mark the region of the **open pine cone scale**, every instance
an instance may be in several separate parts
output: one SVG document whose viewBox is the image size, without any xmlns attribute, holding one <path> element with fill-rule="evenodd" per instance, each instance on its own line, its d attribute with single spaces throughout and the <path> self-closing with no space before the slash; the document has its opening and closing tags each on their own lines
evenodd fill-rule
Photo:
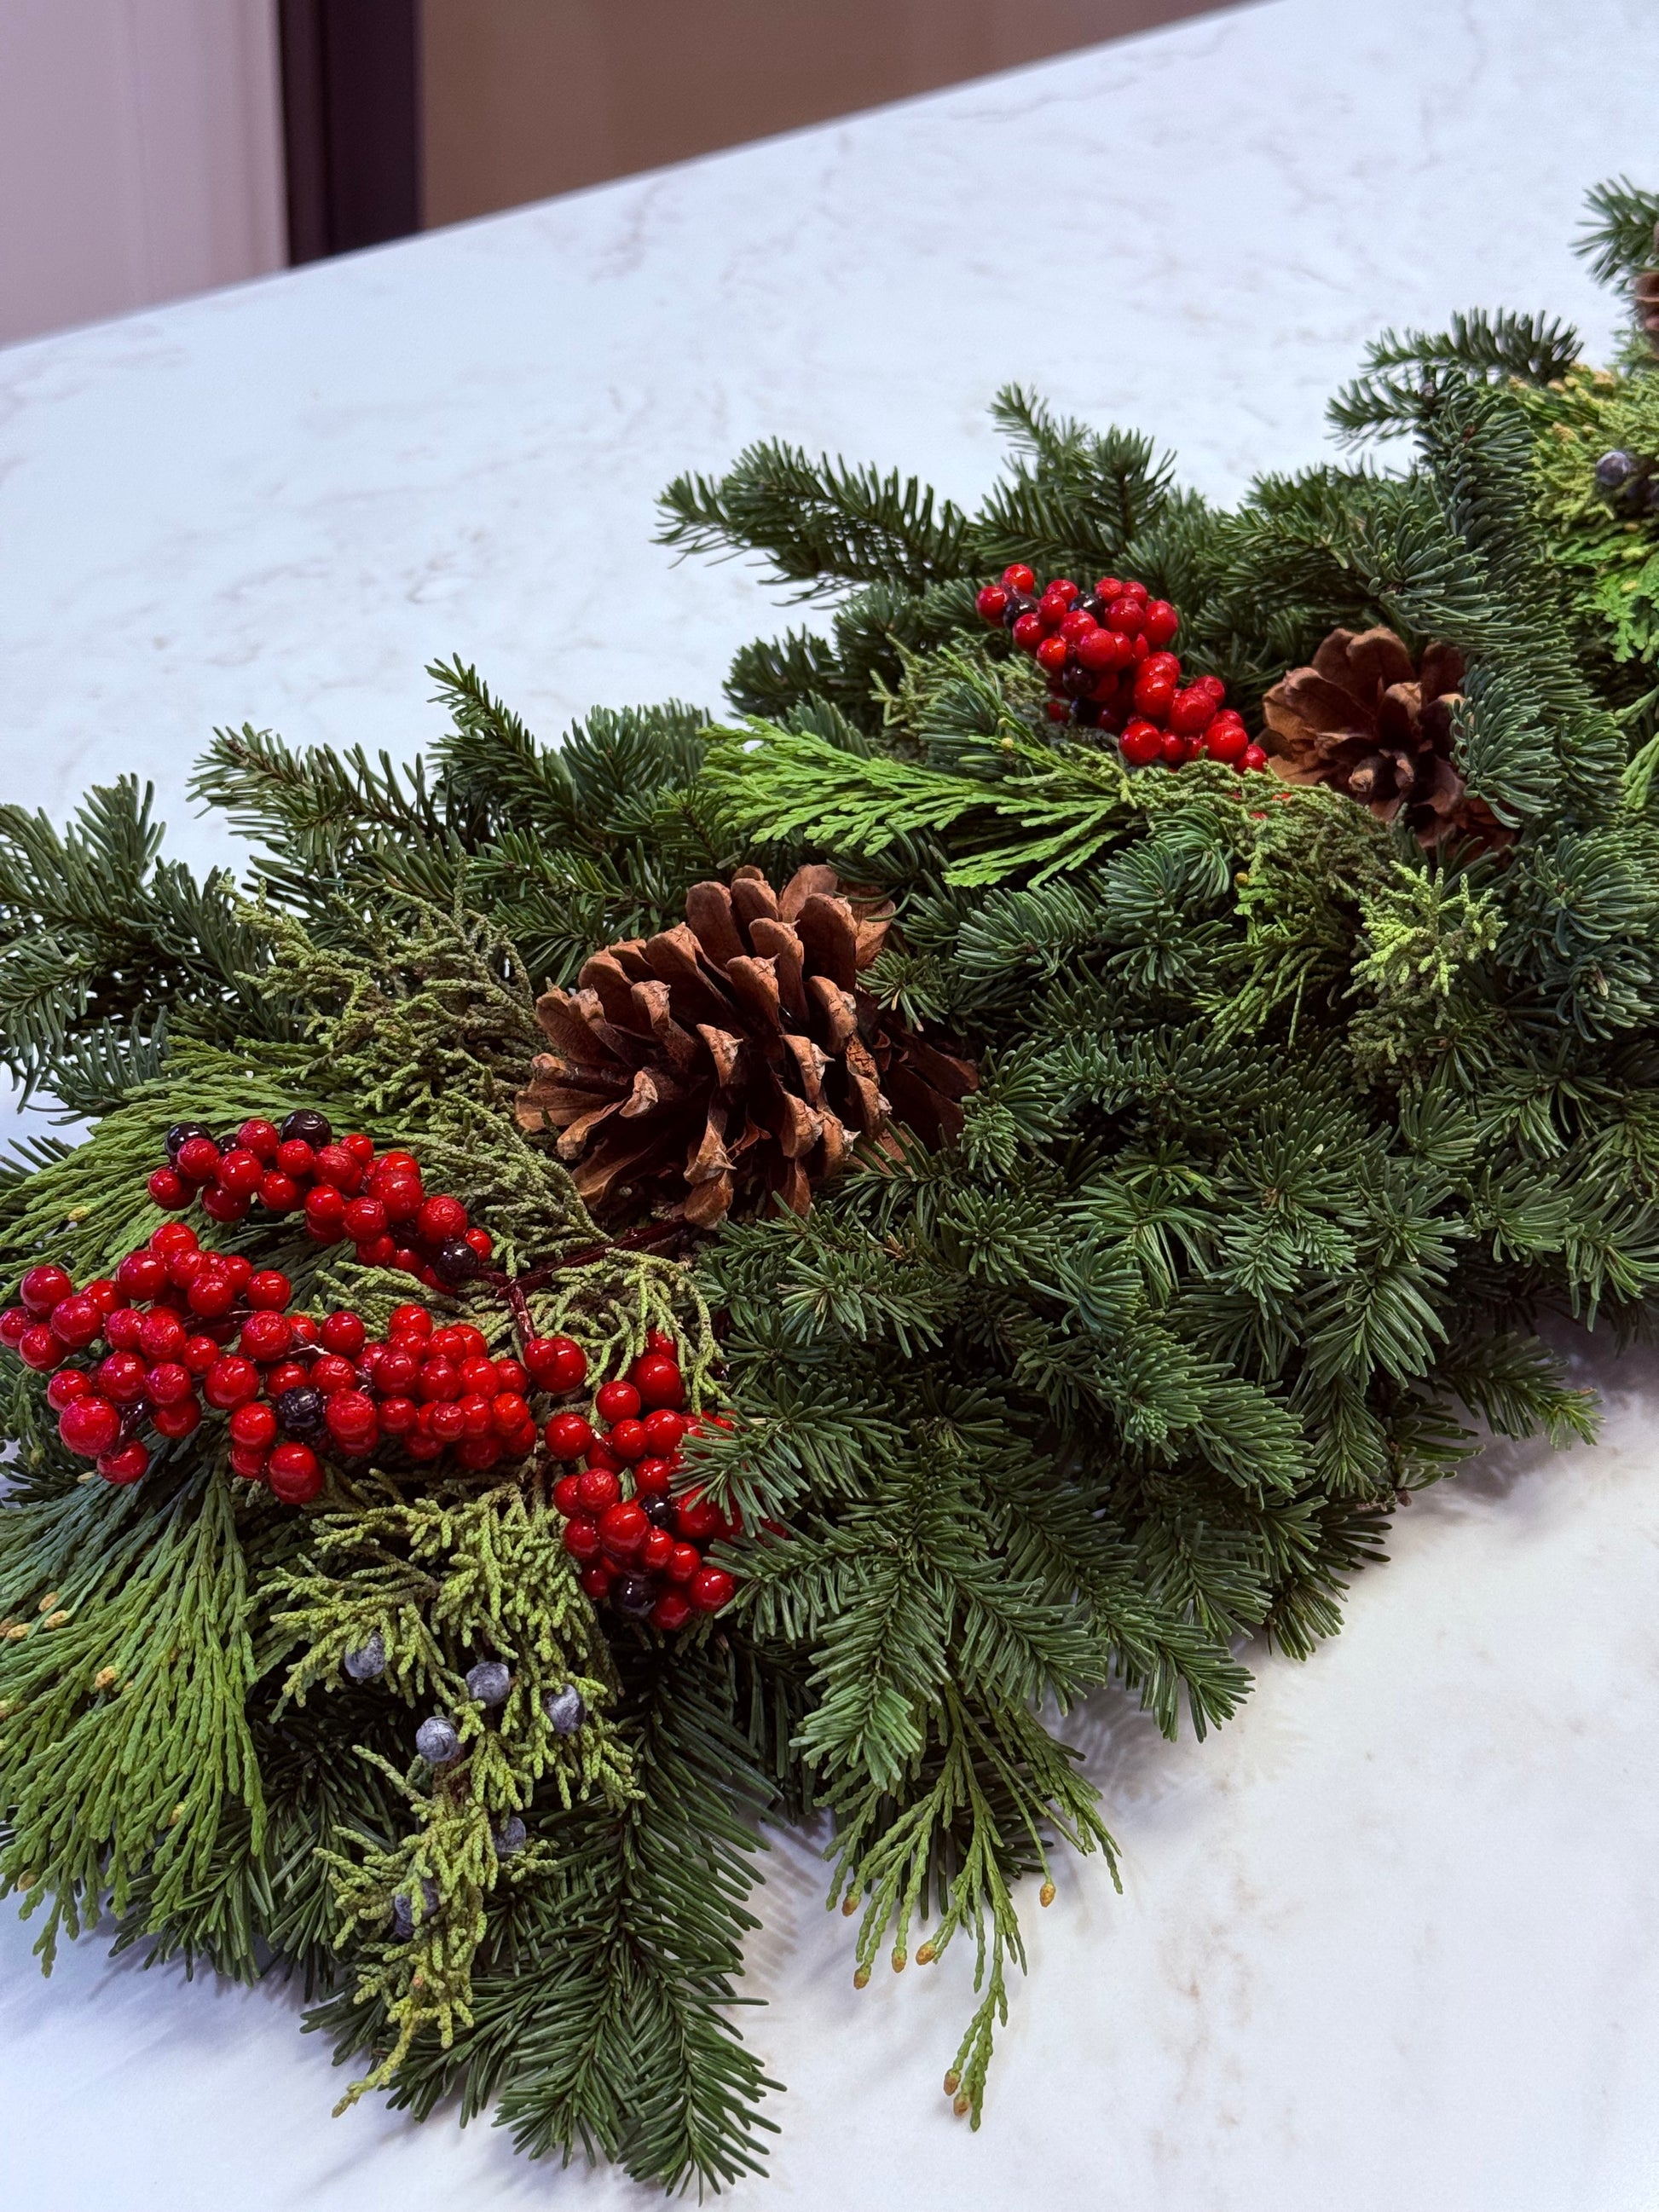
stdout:
<svg viewBox="0 0 1659 2212">
<path fill-rule="evenodd" d="M 895 1112 L 929 1144 L 953 1141 L 963 1126 L 959 1099 L 977 1084 L 972 1064 L 923 1041 L 860 987 L 859 975 L 877 957 L 892 921 L 890 903 L 848 897 L 828 866 L 805 866 L 777 893 L 757 868 L 739 869 L 731 884 L 702 882 L 688 893 L 684 921 L 652 937 L 616 942 L 586 962 L 574 992 L 550 989 L 538 1000 L 538 1018 L 553 1050 L 538 1056 L 517 1112 L 526 1128 L 553 1127 L 582 1198 L 601 1213 L 642 1202 L 706 1228 L 775 1191 L 797 1214 L 809 1211 L 812 1188 L 839 1173 L 860 1138 L 891 1146 L 887 1124 Z"/>
<path fill-rule="evenodd" d="M 1402 816 L 1426 849 L 1457 832 L 1489 846 L 1507 843 L 1513 836 L 1468 788 L 1454 758 L 1453 714 L 1465 672 L 1462 654 L 1449 643 L 1431 642 L 1415 663 L 1401 638 L 1383 626 L 1357 633 L 1339 628 L 1323 640 L 1310 665 L 1291 671 L 1266 695 L 1263 704 L 1270 769 L 1283 781 L 1297 784 L 1328 783 L 1354 799 L 1386 823 Z"/>
</svg>

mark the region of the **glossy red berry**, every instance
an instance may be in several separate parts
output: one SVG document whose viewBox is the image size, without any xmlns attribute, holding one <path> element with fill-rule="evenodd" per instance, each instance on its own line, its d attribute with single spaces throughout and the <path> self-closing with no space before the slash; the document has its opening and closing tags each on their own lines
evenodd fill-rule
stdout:
<svg viewBox="0 0 1659 2212">
<path fill-rule="evenodd" d="M 685 1431 L 686 1424 L 683 1415 L 668 1405 L 659 1403 L 656 1409 L 647 1416 L 644 1425 L 647 1445 L 652 1455 L 666 1458 L 676 1450 Z M 650 1397 L 642 1386 L 641 1397 L 648 1404 Z"/>
<path fill-rule="evenodd" d="M 368 1441 L 379 1425 L 374 1401 L 367 1392 L 355 1389 L 342 1389 L 327 1398 L 325 1417 L 330 1433 L 343 1443 Z"/>
<path fill-rule="evenodd" d="M 1176 687 L 1175 679 L 1159 672 L 1152 675 L 1144 668 L 1137 677 L 1133 693 L 1133 703 L 1139 714 L 1161 722 L 1167 714 L 1173 701 Z"/>
<path fill-rule="evenodd" d="M 622 1501 L 606 1508 L 598 1521 L 602 1547 L 612 1559 L 625 1559 L 632 1558 L 639 1550 L 650 1525 L 642 1509 L 634 1501 Z"/>
<path fill-rule="evenodd" d="M 1176 693 L 1170 706 L 1168 721 L 1170 729 L 1182 737 L 1197 737 L 1215 720 L 1216 705 L 1209 692 L 1195 685 Z"/>
<path fill-rule="evenodd" d="M 1055 635 L 1045 638 L 1036 649 L 1036 658 L 1039 665 L 1050 673 L 1056 674 L 1065 668 L 1071 650 L 1063 638 Z"/>
<path fill-rule="evenodd" d="M 1123 758 L 1131 767 L 1146 767 L 1161 757 L 1163 732 L 1152 724 L 1144 720 L 1137 719 L 1130 721 L 1123 732 L 1119 742 Z"/>
<path fill-rule="evenodd" d="M 141 1349 L 143 1324 L 146 1316 L 133 1306 L 118 1306 L 104 1317 L 103 1333 L 106 1343 L 113 1350 L 131 1352 Z"/>
<path fill-rule="evenodd" d="M 356 1313 L 348 1310 L 337 1310 L 324 1318 L 319 1329 L 320 1340 L 329 1352 L 349 1358 L 355 1358 L 362 1350 L 367 1340 L 367 1331 L 362 1318 Z"/>
<path fill-rule="evenodd" d="M 432 1314 L 422 1305 L 407 1302 L 394 1308 L 386 1323 L 389 1338 L 408 1337 L 425 1340 L 432 1335 L 434 1325 Z"/>
<path fill-rule="evenodd" d="M 65 1346 L 72 1350 L 82 1348 L 100 1334 L 104 1316 L 95 1302 L 83 1291 L 64 1297 L 52 1307 L 49 1326 L 54 1336 Z"/>
<path fill-rule="evenodd" d="M 689 1541 L 680 1540 L 675 1544 L 665 1570 L 672 1582 L 688 1584 L 702 1568 L 702 1554 L 696 1545 Z"/>
<path fill-rule="evenodd" d="M 1029 610 L 1017 618 L 1012 627 L 1012 635 L 1017 647 L 1030 653 L 1035 653 L 1048 634 L 1041 617 L 1035 610 Z"/>
<path fill-rule="evenodd" d="M 317 1184 L 307 1194 L 304 1209 L 307 1231 L 319 1242 L 339 1242 L 344 1237 L 343 1217 L 345 1202 L 338 1190 L 329 1184 Z"/>
<path fill-rule="evenodd" d="M 735 1583 L 729 1573 L 717 1567 L 704 1567 L 692 1578 L 688 1592 L 690 1602 L 697 1610 L 709 1613 L 717 1613 L 730 1602 L 735 1593 Z"/>
<path fill-rule="evenodd" d="M 575 1413 L 564 1413 L 552 1416 L 547 1423 L 544 1433 L 547 1448 L 556 1458 L 567 1461 L 580 1458 L 594 1441 L 593 1432 L 587 1419 Z"/>
<path fill-rule="evenodd" d="M 398 1248 L 394 1238 L 387 1232 L 370 1239 L 358 1242 L 356 1246 L 356 1255 L 359 1261 L 367 1266 L 389 1268 L 396 1263 Z"/>
<path fill-rule="evenodd" d="M 276 1413 L 270 1405 L 258 1401 L 248 1401 L 238 1406 L 231 1415 L 228 1427 L 234 1442 L 246 1447 L 267 1447 L 275 1441 L 278 1425 Z"/>
<path fill-rule="evenodd" d="M 321 1492 L 325 1480 L 322 1467 L 310 1447 L 295 1441 L 286 1441 L 273 1447 L 266 1468 L 266 1478 L 273 1492 L 283 1504 L 300 1504 L 313 1502 Z"/>
<path fill-rule="evenodd" d="M 1009 602 L 1009 592 L 1005 587 L 993 584 L 982 587 L 976 595 L 975 603 L 976 611 L 983 621 L 991 625 L 1000 625 Z"/>
<path fill-rule="evenodd" d="M 159 1225 L 149 1239 L 149 1248 L 169 1260 L 179 1251 L 197 1247 L 198 1241 L 197 1231 L 186 1223 L 165 1223 Z"/>
<path fill-rule="evenodd" d="M 53 1374 L 46 1388 L 46 1395 L 48 1405 L 55 1411 L 61 1413 L 73 1400 L 86 1394 L 92 1387 L 91 1379 L 82 1370 L 64 1367 Z"/>
<path fill-rule="evenodd" d="M 178 1172 L 186 1182 L 199 1185 L 206 1184 L 215 1176 L 221 1158 L 218 1147 L 210 1137 L 198 1136 L 188 1139 L 180 1146 L 174 1164 Z"/>
<path fill-rule="evenodd" d="M 331 1144 L 324 1146 L 315 1153 L 313 1173 L 319 1185 L 334 1188 L 345 1198 L 353 1195 L 360 1189 L 362 1178 L 362 1168 L 343 1145 Z"/>
<path fill-rule="evenodd" d="M 581 1477 L 574 1474 L 567 1474 L 557 1480 L 553 1486 L 552 1498 L 556 1509 L 568 1517 L 582 1510 L 580 1490 Z"/>
<path fill-rule="evenodd" d="M 219 1162 L 216 1178 L 221 1188 L 238 1196 L 251 1199 L 258 1191 L 264 1172 L 263 1164 L 251 1150 L 238 1146 L 227 1152 Z"/>
<path fill-rule="evenodd" d="M 461 1442 L 457 1455 L 463 1466 L 472 1471 L 482 1471 L 497 1463 L 502 1455 L 502 1445 L 501 1440 L 492 1436 L 478 1437 L 468 1436 Z"/>
<path fill-rule="evenodd" d="M 650 1352 L 634 1363 L 629 1376 L 638 1393 L 641 1406 L 647 1409 L 678 1409 L 684 1402 L 684 1382 L 677 1359 Z M 653 1449 L 668 1449 L 654 1443 Z"/>
<path fill-rule="evenodd" d="M 678 1533 L 689 1540 L 699 1543 L 708 1541 L 724 1532 L 724 1516 L 718 1506 L 712 1503 L 700 1489 L 685 1492 L 678 1503 L 677 1522 Z"/>
<path fill-rule="evenodd" d="M 96 1306 L 101 1316 L 106 1316 L 124 1302 L 112 1279 L 97 1278 L 87 1284 L 83 1292 Z"/>
<path fill-rule="evenodd" d="M 493 1433 L 490 1399 L 477 1393 L 465 1393 L 455 1402 L 459 1406 L 463 1417 L 465 1434 L 477 1438 Z"/>
<path fill-rule="evenodd" d="M 633 1472 L 635 1492 L 640 1498 L 666 1497 L 672 1487 L 672 1474 L 676 1462 L 668 1457 L 653 1457 L 644 1458 L 635 1464 Z"/>
<path fill-rule="evenodd" d="M 250 1209 L 251 1199 L 236 1195 L 216 1183 L 204 1189 L 201 1194 L 202 1209 L 213 1221 L 228 1224 L 243 1219 Z"/>
<path fill-rule="evenodd" d="M 531 1416 L 527 1401 L 520 1394 L 508 1391 L 497 1393 L 490 1402 L 491 1424 L 495 1432 L 504 1439 L 516 1435 Z"/>
<path fill-rule="evenodd" d="M 309 1182 L 314 1173 L 316 1155 L 311 1145 L 302 1139 L 290 1139 L 280 1143 L 275 1164 L 283 1174 L 301 1183 Z"/>
<path fill-rule="evenodd" d="M 156 1308 L 143 1317 L 140 1327 L 138 1349 L 152 1362 L 173 1359 L 182 1349 L 188 1332 L 178 1314 L 167 1308 Z"/>
<path fill-rule="evenodd" d="M 280 1134 L 275 1125 L 267 1120 L 255 1117 L 244 1121 L 236 1133 L 238 1145 L 252 1152 L 264 1164 L 276 1160 L 281 1142 Z"/>
<path fill-rule="evenodd" d="M 468 1225 L 468 1215 L 465 1208 L 458 1199 L 447 1194 L 437 1194 L 423 1201 L 416 1218 L 416 1233 L 428 1244 L 436 1245 L 462 1236 Z"/>
<path fill-rule="evenodd" d="M 267 1447 L 233 1443 L 228 1456 L 231 1471 L 246 1480 L 261 1480 L 266 1474 L 269 1456 Z"/>
<path fill-rule="evenodd" d="M 563 1395 L 580 1387 L 586 1380 L 587 1361 L 582 1348 L 566 1335 L 532 1339 L 525 1346 L 524 1364 L 536 1383 L 553 1395 Z"/>
<path fill-rule="evenodd" d="M 568 1520 L 562 1534 L 562 1547 L 575 1559 L 584 1561 L 594 1560 L 600 1549 L 600 1536 L 598 1521 L 586 1515 L 579 1515 Z"/>
<path fill-rule="evenodd" d="M 417 1216 L 424 1201 L 422 1186 L 417 1176 L 395 1175 L 376 1182 L 373 1194 L 384 1206 L 388 1220 L 392 1223 L 408 1222 Z"/>
<path fill-rule="evenodd" d="M 416 1382 L 416 1395 L 428 1401 L 454 1401 L 462 1394 L 462 1384 L 458 1368 L 454 1363 L 441 1356 L 427 1359 L 422 1364 Z"/>
<path fill-rule="evenodd" d="M 133 1438 L 97 1456 L 97 1471 L 106 1481 L 123 1486 L 140 1479 L 149 1469 L 151 1458 L 147 1445 L 140 1439 Z"/>
<path fill-rule="evenodd" d="M 574 1479 L 580 1510 L 597 1516 L 620 1499 L 619 1475 L 612 1468 L 586 1468 Z"/>
<path fill-rule="evenodd" d="M 19 1288 L 19 1295 L 24 1306 L 33 1315 L 48 1316 L 74 1291 L 72 1279 L 63 1267 L 52 1263 L 42 1263 L 31 1267 L 23 1275 Z"/>
<path fill-rule="evenodd" d="M 586 1595 L 596 1602 L 602 1601 L 609 1592 L 612 1578 L 611 1571 L 602 1560 L 596 1559 L 585 1566 L 580 1577 L 580 1585 Z"/>
<path fill-rule="evenodd" d="M 1175 638 L 1179 627 L 1179 617 L 1175 608 L 1167 600 L 1150 600 L 1146 605 L 1144 617 L 1144 633 L 1153 647 L 1164 647 Z"/>
<path fill-rule="evenodd" d="M 1035 574 L 1028 565 L 1018 562 L 1008 565 L 1002 573 L 1001 582 L 1008 592 L 1028 596 L 1036 589 Z"/>
<path fill-rule="evenodd" d="M 100 1363 L 95 1371 L 94 1388 L 119 1407 L 137 1403 L 146 1394 L 147 1370 L 143 1359 L 131 1352 L 112 1352 Z"/>
<path fill-rule="evenodd" d="M 1194 756 L 1194 743 L 1173 732 L 1166 732 L 1162 739 L 1161 759 L 1166 768 L 1177 769 L 1186 764 Z"/>
<path fill-rule="evenodd" d="M 375 1160 L 375 1148 L 373 1138 L 364 1132 L 354 1132 L 345 1135 L 339 1142 L 363 1170 L 371 1168 Z"/>
<path fill-rule="evenodd" d="M 399 1394 L 381 1397 L 377 1407 L 381 1429 L 389 1436 L 400 1437 L 406 1435 L 415 1427 L 419 1411 L 415 1401 L 408 1396 Z"/>
<path fill-rule="evenodd" d="M 115 1279 L 118 1286 L 128 1300 L 151 1300 L 166 1287 L 167 1273 L 165 1261 L 152 1249 L 142 1248 L 125 1255 L 118 1266 Z"/>
<path fill-rule="evenodd" d="M 495 1249 L 494 1239 L 488 1231 L 475 1225 L 465 1231 L 462 1241 L 483 1259 L 487 1261 L 492 1258 Z"/>
<path fill-rule="evenodd" d="M 615 1423 L 605 1440 L 611 1452 L 625 1465 L 630 1465 L 646 1455 L 648 1446 L 644 1424 L 637 1419 L 627 1419 Z"/>
<path fill-rule="evenodd" d="M 1105 625 L 1125 636 L 1135 636 L 1144 629 L 1145 611 L 1140 602 L 1131 597 L 1121 595 L 1112 600 L 1106 609 Z"/>
<path fill-rule="evenodd" d="M 1130 652 L 1126 640 L 1121 634 L 1110 629 L 1096 627 L 1078 639 L 1074 650 L 1082 666 L 1097 675 L 1105 674 L 1127 665 Z"/>
<path fill-rule="evenodd" d="M 204 1377 L 203 1394 L 210 1405 L 226 1411 L 254 1396 L 258 1389 L 258 1375 L 252 1362 L 238 1354 L 225 1354 L 216 1358 Z"/>
<path fill-rule="evenodd" d="M 459 1400 L 450 1399 L 428 1402 L 422 1417 L 424 1423 L 429 1425 L 430 1433 L 447 1445 L 458 1443 L 465 1433 L 465 1419 Z"/>
<path fill-rule="evenodd" d="M 1242 761 L 1249 745 L 1247 732 L 1242 724 L 1217 718 L 1209 726 L 1205 737 L 1205 749 L 1212 757 L 1226 763 L 1237 763 Z"/>
<path fill-rule="evenodd" d="M 1256 744 L 1247 744 L 1238 763 L 1244 770 L 1259 771 L 1267 768 L 1268 757 L 1264 749 Z"/>
<path fill-rule="evenodd" d="M 666 1566 L 675 1548 L 675 1539 L 667 1528 L 653 1526 L 648 1528 L 639 1548 L 640 1565 L 647 1572 L 660 1573 Z"/>
<path fill-rule="evenodd" d="M 58 1432 L 64 1447 L 79 1456 L 95 1458 L 113 1447 L 120 1431 L 120 1416 L 115 1406 L 106 1397 L 90 1390 L 77 1396 L 59 1415 Z"/>
<path fill-rule="evenodd" d="M 641 1395 L 632 1383 L 618 1378 L 609 1381 L 601 1385 L 595 1396 L 595 1408 L 602 1419 L 610 1423 L 636 1418 L 641 1411 Z"/>
<path fill-rule="evenodd" d="M 388 1221 L 385 1206 L 377 1197 L 358 1196 L 349 1200 L 343 1208 L 343 1223 L 347 1234 L 358 1243 L 368 1242 L 386 1233 Z"/>
<path fill-rule="evenodd" d="M 404 1394 L 411 1393 L 417 1380 L 422 1363 L 404 1341 L 393 1341 L 381 1354 L 376 1370 L 378 1386 L 385 1392 Z"/>
<path fill-rule="evenodd" d="M 179 1211 L 191 1202 L 191 1188 L 170 1167 L 162 1167 L 155 1170 L 148 1178 L 147 1188 L 149 1197 L 155 1204 L 167 1211 Z"/>
<path fill-rule="evenodd" d="M 313 1360 L 309 1366 L 308 1379 L 312 1386 L 325 1396 L 352 1389 L 358 1380 L 353 1362 L 339 1354 L 327 1353 Z"/>
<path fill-rule="evenodd" d="M 205 1334 L 186 1335 L 179 1355 L 180 1360 L 189 1372 L 198 1378 L 206 1376 L 220 1358 L 220 1347 L 213 1337 Z"/>
<path fill-rule="evenodd" d="M 678 1589 L 670 1589 L 662 1591 L 655 1600 L 650 1615 L 652 1624 L 665 1633 L 673 1633 L 683 1628 L 691 1618 L 693 1609 L 687 1597 Z"/>
<path fill-rule="evenodd" d="M 261 1364 L 283 1361 L 290 1349 L 294 1336 L 287 1316 L 277 1312 L 256 1310 L 243 1326 L 239 1340 L 240 1350 L 246 1357 Z"/>
<path fill-rule="evenodd" d="M 292 1298 L 292 1285 L 285 1274 L 276 1269 L 262 1269 L 252 1274 L 246 1287 L 245 1295 L 246 1304 L 255 1309 L 280 1312 L 285 1309 Z"/>
<path fill-rule="evenodd" d="M 190 1311 L 206 1319 L 215 1319 L 227 1314 L 236 1302 L 237 1295 L 235 1285 L 227 1273 L 215 1266 L 200 1270 L 189 1286 L 186 1301 Z"/>
<path fill-rule="evenodd" d="M 162 1436 L 171 1440 L 179 1440 L 191 1434 L 200 1424 L 203 1416 L 200 1401 L 192 1395 L 174 1403 L 153 1408 L 150 1416 L 151 1425 Z"/>
<path fill-rule="evenodd" d="M 12 1306 L 0 1313 L 0 1341 L 15 1349 L 26 1332 L 35 1324 L 28 1311 L 21 1306 Z"/>
</svg>

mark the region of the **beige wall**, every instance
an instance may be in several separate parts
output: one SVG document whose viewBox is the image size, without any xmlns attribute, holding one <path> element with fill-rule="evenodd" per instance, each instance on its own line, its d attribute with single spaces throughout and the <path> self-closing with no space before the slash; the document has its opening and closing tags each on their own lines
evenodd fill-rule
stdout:
<svg viewBox="0 0 1659 2212">
<path fill-rule="evenodd" d="M 275 0 L 0 0 L 0 343 L 252 276 L 283 265 L 286 252 Z"/>
<path fill-rule="evenodd" d="M 945 85 L 1198 12 L 1215 0 L 423 0 L 425 213 L 428 225 L 454 221 Z"/>
</svg>

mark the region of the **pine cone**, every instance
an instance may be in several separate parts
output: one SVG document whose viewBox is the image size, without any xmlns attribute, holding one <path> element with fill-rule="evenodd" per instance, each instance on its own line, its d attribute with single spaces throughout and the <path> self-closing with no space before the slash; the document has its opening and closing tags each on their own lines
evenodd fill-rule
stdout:
<svg viewBox="0 0 1659 2212">
<path fill-rule="evenodd" d="M 586 961 L 574 994 L 551 988 L 538 1002 L 538 1018 L 554 1049 L 536 1058 L 532 1081 L 516 1101 L 519 1122 L 530 1131 L 552 1127 L 583 1200 L 602 1214 L 642 1204 L 707 1228 L 777 1192 L 798 1215 L 810 1211 L 811 1187 L 836 1175 L 860 1137 L 887 1145 L 890 1113 L 932 1146 L 955 1139 L 963 1123 L 958 1100 L 978 1083 L 973 1065 L 928 1044 L 857 985 L 857 975 L 876 958 L 890 923 L 892 907 L 842 895 L 832 868 L 808 866 L 777 895 L 757 867 L 740 868 L 731 884 L 700 883 L 687 894 L 686 921 L 654 937 L 614 943 Z"/>
<path fill-rule="evenodd" d="M 1648 339 L 1651 350 L 1659 355 L 1659 266 L 1643 270 L 1636 277 L 1632 286 L 1632 297 L 1638 323 Z M 1656 225 L 1652 246 L 1655 259 L 1659 259 L 1659 225 Z"/>
<path fill-rule="evenodd" d="M 1416 667 L 1401 639 L 1380 625 L 1360 634 L 1338 628 L 1320 645 L 1311 665 L 1293 670 L 1267 693 L 1263 702 L 1270 769 L 1285 781 L 1296 784 L 1328 783 L 1367 805 L 1376 819 L 1390 823 L 1402 812 L 1423 848 L 1431 848 L 1457 832 L 1491 846 L 1510 842 L 1511 836 L 1481 799 L 1468 794 L 1463 776 L 1452 759 L 1451 710 L 1464 674 L 1462 653 L 1447 643 L 1430 643 Z"/>
</svg>

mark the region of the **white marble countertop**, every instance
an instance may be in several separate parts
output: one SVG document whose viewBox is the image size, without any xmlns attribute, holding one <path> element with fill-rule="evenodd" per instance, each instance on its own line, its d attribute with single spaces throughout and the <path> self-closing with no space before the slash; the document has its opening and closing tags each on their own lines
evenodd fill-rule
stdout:
<svg viewBox="0 0 1659 2212">
<path fill-rule="evenodd" d="M 189 763 L 216 722 L 408 752 L 437 728 L 422 664 L 459 651 L 547 735 L 590 704 L 678 696 L 713 704 L 732 648 L 785 619 L 741 567 L 675 566 L 651 542 L 653 494 L 679 468 L 713 468 L 765 433 L 915 471 L 971 499 L 997 465 L 985 403 L 1014 377 L 1069 410 L 1149 429 L 1211 493 L 1320 455 L 1322 402 L 1381 323 L 1429 323 L 1474 303 L 1550 307 L 1605 344 L 1613 315 L 1568 250 L 1585 186 L 1620 169 L 1654 181 L 1659 10 L 1631 1 L 1481 0 L 1279 0 L 642 179 L 0 355 L 0 748 L 6 797 L 63 813 L 88 781 L 130 769 L 155 780 L 174 850 L 201 860 L 226 850 L 183 806 Z M 1511 1450 L 1403 1516 L 1393 1565 L 1358 1584 L 1346 1633 L 1302 1668 L 1268 1660 L 1243 1717 L 1204 1747 L 1165 1747 L 1105 1705 L 1080 1723 L 1125 1856 L 1121 1900 L 1097 1864 L 1068 1868 L 1033 1943 L 977 2138 L 952 2121 L 938 2087 L 966 2007 L 965 1960 L 854 1995 L 842 1923 L 819 1911 L 821 1869 L 798 1840 L 772 1852 L 746 2029 L 789 2088 L 771 2184 L 739 2191 L 744 2206 L 929 2212 L 1061 2201 L 1127 2212 L 1650 2212 L 1659 2198 L 1659 1957 L 1650 1929 L 1659 1810 L 1648 1753 L 1659 1705 L 1659 1360 L 1595 1364 L 1610 1398 L 1607 1443 L 1591 1451 Z M 226 1990 L 77 1950 L 41 1985 L 16 1921 L 0 1915 L 0 2132 L 9 2195 L 62 2212 L 421 2212 L 451 2204 L 643 2206 L 624 2181 L 517 2162 L 500 2133 L 327 2112 L 338 2081 L 280 1992 Z"/>
</svg>

